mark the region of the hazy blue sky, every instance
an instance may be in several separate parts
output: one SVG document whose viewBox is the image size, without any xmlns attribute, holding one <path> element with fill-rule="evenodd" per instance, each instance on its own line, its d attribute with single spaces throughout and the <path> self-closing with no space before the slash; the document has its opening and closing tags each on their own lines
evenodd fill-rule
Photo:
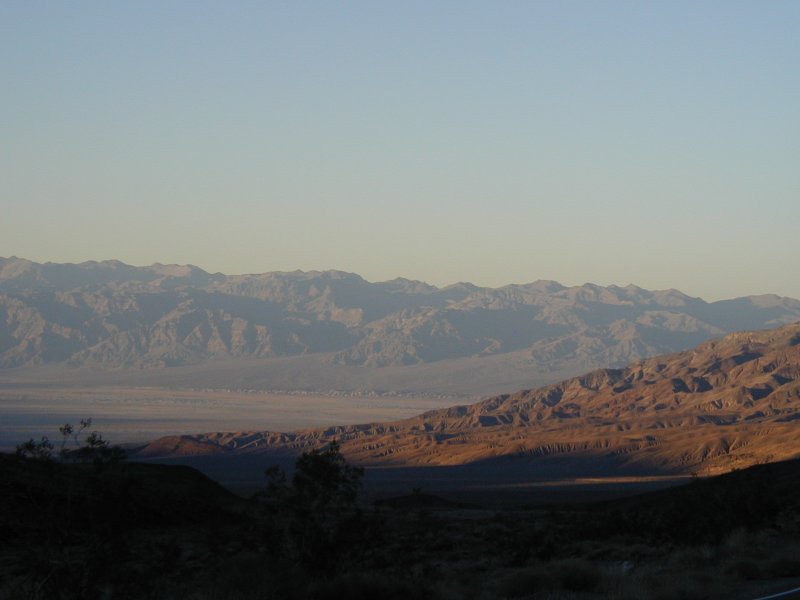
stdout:
<svg viewBox="0 0 800 600">
<path fill-rule="evenodd" d="M 0 6 L 0 253 L 56 262 L 116 258 L 132 263 L 179 262 L 228 273 L 339 268 L 376 280 L 403 276 L 443 284 L 465 279 L 491 286 L 547 278 L 567 283 L 636 284 L 650 288 L 675 288 L 710 299 L 768 291 L 800 298 L 800 1 L 416 2 L 37 2 L 4 0 Z"/>
</svg>

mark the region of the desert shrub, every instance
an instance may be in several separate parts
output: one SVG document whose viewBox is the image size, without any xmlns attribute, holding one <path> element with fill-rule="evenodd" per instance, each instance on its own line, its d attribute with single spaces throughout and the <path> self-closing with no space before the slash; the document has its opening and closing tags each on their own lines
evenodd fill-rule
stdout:
<svg viewBox="0 0 800 600">
<path fill-rule="evenodd" d="M 406 600 L 432 598 L 434 593 L 430 586 L 424 582 L 381 575 L 376 573 L 348 573 L 326 581 L 317 582 L 311 586 L 309 595 L 312 600 Z"/>
<path fill-rule="evenodd" d="M 120 446 L 112 445 L 97 431 L 90 431 L 92 418 L 82 419 L 77 427 L 68 423 L 58 428 L 62 438 L 57 456 L 62 462 L 85 463 L 92 463 L 99 469 L 118 463 L 126 458 L 126 454 Z M 47 437 L 43 437 L 38 441 L 31 439 L 16 446 L 16 457 L 45 461 L 51 461 L 55 459 L 54 446 Z"/>
<path fill-rule="evenodd" d="M 792 535 L 800 535 L 800 512 L 793 510 L 785 510 L 780 512 L 775 523 L 778 530 L 785 534 Z"/>
<path fill-rule="evenodd" d="M 684 600 L 708 598 L 707 587 L 693 580 L 671 580 L 663 582 L 663 586 L 650 592 L 647 597 L 653 600 Z"/>
<path fill-rule="evenodd" d="M 726 573 L 745 580 L 753 580 L 762 578 L 762 571 L 760 566 L 756 561 L 744 559 L 731 562 L 725 569 Z"/>
<path fill-rule="evenodd" d="M 597 591 L 601 586 L 603 582 L 603 573 L 597 566 L 587 561 L 576 559 L 572 559 L 556 563 L 553 567 L 555 577 L 558 582 L 560 589 L 578 592 L 588 592 Z"/>
<path fill-rule="evenodd" d="M 767 561 L 763 566 L 763 571 L 766 577 L 775 577 L 779 578 L 788 577 L 796 577 L 800 576 L 800 559 L 784 557 L 780 557 Z"/>
<path fill-rule="evenodd" d="M 706 545 L 700 546 L 691 546 L 683 548 L 674 549 L 669 556 L 669 561 L 672 565 L 683 568 L 687 567 L 692 568 L 711 566 L 717 563 L 717 553 L 714 547 Z"/>
<path fill-rule="evenodd" d="M 52 460 L 52 454 L 54 447 L 47 437 L 43 436 L 39 441 L 32 440 L 32 438 L 25 442 L 16 445 L 16 450 L 15 455 L 20 458 L 47 461 Z"/>
<path fill-rule="evenodd" d="M 717 569 L 694 570 L 685 568 L 665 570 L 661 567 L 650 569 L 631 578 L 622 597 L 629 598 L 655 600 L 682 600 L 730 598 L 735 596 L 732 592 L 737 592 L 741 586 L 730 578 L 725 576 Z"/>
<path fill-rule="evenodd" d="M 604 587 L 606 577 L 602 570 L 590 562 L 578 559 L 568 559 L 549 563 L 541 563 L 533 566 L 517 569 L 509 573 L 498 581 L 497 590 L 501 597 L 512 598 L 526 597 L 540 591 L 557 590 L 573 592 L 595 592 Z"/>
<path fill-rule="evenodd" d="M 590 592 L 597 591 L 603 582 L 603 573 L 598 568 L 590 564 L 577 562 L 568 566 L 563 566 L 559 578 L 562 589 L 579 592 Z"/>
<path fill-rule="evenodd" d="M 295 566 L 284 562 L 272 565 L 272 568 L 264 568 L 263 556 L 257 553 L 244 552 L 222 559 L 200 582 L 200 588 L 205 592 L 199 597 L 216 600 L 239 600 L 243 599 L 276 600 L 308 600 L 308 583 L 306 575 Z"/>
<path fill-rule="evenodd" d="M 284 472 L 275 466 L 267 470 L 268 483 L 265 491 L 257 497 L 269 517 L 264 531 L 268 548 L 274 553 L 289 557 L 312 571 L 332 572 L 345 556 L 344 548 L 357 547 L 357 535 L 362 529 L 363 516 L 356 502 L 364 470 L 348 465 L 339 450 L 338 444 L 334 441 L 324 450 L 305 452 L 297 461 L 292 479 L 289 483 Z"/>
<path fill-rule="evenodd" d="M 538 591 L 548 589 L 553 589 L 555 586 L 555 582 L 550 573 L 540 565 L 516 569 L 502 577 L 498 581 L 496 585 L 498 596 L 502 598 L 521 598 L 529 596 Z"/>
<path fill-rule="evenodd" d="M 751 535 L 746 531 L 742 529 L 736 529 L 725 538 L 723 545 L 722 545 L 726 553 L 733 555 L 741 555 L 746 554 L 753 549 L 754 545 L 755 545 Z"/>
</svg>

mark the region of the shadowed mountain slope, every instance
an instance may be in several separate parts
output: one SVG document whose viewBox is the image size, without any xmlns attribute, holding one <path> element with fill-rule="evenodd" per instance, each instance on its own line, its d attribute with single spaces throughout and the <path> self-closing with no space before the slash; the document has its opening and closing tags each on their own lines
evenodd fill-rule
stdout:
<svg viewBox="0 0 800 600">
<path fill-rule="evenodd" d="M 797 428 L 800 421 L 800 323 L 775 330 L 739 333 L 705 343 L 689 351 L 639 361 L 623 369 L 602 369 L 546 387 L 497 396 L 472 405 L 428 412 L 418 417 L 397 422 L 325 428 L 288 433 L 258 432 L 209 434 L 158 439 L 140 450 L 141 456 L 172 456 L 220 453 L 295 453 L 338 440 L 349 459 L 365 465 L 453 465 L 490 461 L 512 461 L 543 462 L 567 459 L 596 466 L 597 473 L 610 469 L 655 473 L 716 472 L 800 455 Z"/>
</svg>

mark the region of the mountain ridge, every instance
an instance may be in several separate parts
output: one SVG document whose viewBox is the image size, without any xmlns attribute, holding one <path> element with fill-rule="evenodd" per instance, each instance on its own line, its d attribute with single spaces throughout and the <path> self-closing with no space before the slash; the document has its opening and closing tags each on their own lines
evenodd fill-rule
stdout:
<svg viewBox="0 0 800 600">
<path fill-rule="evenodd" d="M 413 418 L 400 421 L 285 432 L 258 431 L 177 436 L 153 441 L 139 451 L 141 456 L 174 456 L 253 453 L 293 454 L 337 441 L 349 459 L 367 466 L 457 465 L 500 460 L 532 465 L 559 457 L 586 464 L 663 473 L 717 472 L 800 456 L 796 432 L 800 414 L 800 323 L 769 331 L 741 332 L 704 343 L 694 349 L 640 361 L 622 369 L 600 369 L 541 388 L 496 396 L 473 404 L 430 411 Z"/>
<path fill-rule="evenodd" d="M 681 349 L 736 330 L 775 327 L 800 319 L 800 301 L 772 295 L 753 296 L 709 303 L 674 290 L 651 291 L 635 286 L 565 286 L 547 279 L 490 289 L 463 282 L 440 288 L 423 282 L 400 278 L 374 284 L 348 271 L 278 272 L 227 276 L 188 265 L 129 266 L 119 261 L 89 261 L 77 264 L 40 263 L 11 257 L 0 259 L 0 369 L 55 364 L 102 369 L 157 369 L 241 358 L 264 360 L 283 357 L 325 355 L 327 364 L 364 367 L 416 365 L 469 357 L 524 356 L 533 383 L 549 372 L 559 372 L 568 363 L 570 370 L 623 365 L 634 360 Z"/>
</svg>

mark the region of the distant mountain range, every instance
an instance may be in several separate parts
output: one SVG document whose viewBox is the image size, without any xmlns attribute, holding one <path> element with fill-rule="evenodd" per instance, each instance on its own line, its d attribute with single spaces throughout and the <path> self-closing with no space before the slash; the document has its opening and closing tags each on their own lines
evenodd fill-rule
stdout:
<svg viewBox="0 0 800 600">
<path fill-rule="evenodd" d="M 800 417 L 800 323 L 775 330 L 733 334 L 683 352 L 642 360 L 622 369 L 601 369 L 542 388 L 493 397 L 472 405 L 435 410 L 404 421 L 324 428 L 287 433 L 258 431 L 169 437 L 155 441 L 140 450 L 139 456 L 177 457 L 202 455 L 293 454 L 338 440 L 347 458 L 363 465 L 396 466 L 495 464 L 509 470 L 515 465 L 530 470 L 531 477 L 552 463 L 561 477 L 576 473 L 595 475 L 630 472 L 652 474 L 701 472 L 705 474 L 800 456 L 800 439 L 797 434 Z"/>
<path fill-rule="evenodd" d="M 160 265 L 135 267 L 116 261 L 71 264 L 37 263 L 13 257 L 0 259 L 0 368 L 56 364 L 100 369 L 153 368 L 203 364 L 213 361 L 306 356 L 321 357 L 323 364 L 373 367 L 415 365 L 457 359 L 493 357 L 495 367 L 507 355 L 532 373 L 575 373 L 599 366 L 620 366 L 649 356 L 681 350 L 732 331 L 776 327 L 800 320 L 800 301 L 771 295 L 746 297 L 709 303 L 674 290 L 650 291 L 633 286 L 563 286 L 550 280 L 491 289 L 463 283 L 440 288 L 406 278 L 372 284 L 354 274 L 337 271 L 273 273 L 230 276 L 208 273 L 194 266 Z"/>
</svg>

